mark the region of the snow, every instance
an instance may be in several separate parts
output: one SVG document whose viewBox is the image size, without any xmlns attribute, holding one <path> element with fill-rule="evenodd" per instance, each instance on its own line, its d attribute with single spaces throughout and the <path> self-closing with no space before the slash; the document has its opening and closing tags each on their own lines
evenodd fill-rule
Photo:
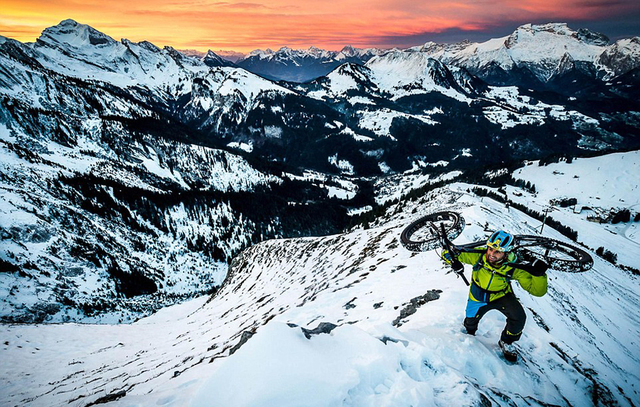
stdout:
<svg viewBox="0 0 640 407">
<path fill-rule="evenodd" d="M 328 191 L 328 197 L 334 197 L 340 199 L 347 199 L 345 200 L 351 199 L 356 195 L 356 191 L 349 190 L 342 188 L 333 186 L 329 186 L 327 187 Z"/>
<path fill-rule="evenodd" d="M 385 381 L 385 377 L 378 377 L 380 371 L 393 370 L 399 366 L 397 359 L 382 342 L 372 337 L 356 327 L 344 326 L 331 335 L 321 335 L 314 341 L 307 340 L 300 329 L 295 330 L 282 323 L 275 323 L 268 326 L 238 354 L 236 362 L 223 364 L 203 385 L 204 390 L 195 397 L 190 406 L 210 406 L 214 394 L 216 403 L 238 406 L 335 406 L 343 404 L 343 400 L 348 399 L 355 405 L 362 405 L 377 386 Z M 252 383 L 252 390 L 239 395 L 234 385 L 243 381 Z M 255 364 L 263 368 L 245 370 L 246 366 Z M 295 365 L 299 367 L 293 371 L 290 367 Z"/>
<path fill-rule="evenodd" d="M 346 93 L 349 89 L 357 89 L 359 86 L 355 80 L 352 74 L 348 74 L 342 73 L 341 69 L 337 69 L 327 75 L 327 78 L 330 82 L 329 86 L 333 94 L 342 94 Z"/>
<path fill-rule="evenodd" d="M 282 137 L 282 133 L 283 131 L 281 127 L 275 126 L 266 126 L 265 125 L 264 130 L 265 137 L 270 138 L 280 139 Z"/>
<path fill-rule="evenodd" d="M 409 95 L 437 92 L 464 103 L 469 103 L 470 99 L 452 88 L 436 83 L 434 77 L 438 70 L 445 69 L 442 64 L 424 53 L 400 51 L 392 51 L 380 56 L 374 57 L 365 64 L 372 72 L 372 79 L 381 90 L 389 93 L 393 101 Z"/>
<path fill-rule="evenodd" d="M 392 171 L 391 167 L 387 166 L 389 165 L 385 163 L 387 162 L 381 161 L 383 162 L 379 162 L 378 165 L 382 173 L 387 174 L 391 172 L 393 172 Z"/>
<path fill-rule="evenodd" d="M 535 196 L 520 190 L 521 196 L 512 195 L 515 190 L 508 190 L 510 199 L 520 202 L 539 212 L 549 207 L 551 201 L 564 198 L 577 198 L 577 204 L 573 207 L 563 208 L 556 206 L 549 215 L 578 232 L 578 240 L 595 249 L 602 246 L 618 255 L 618 263 L 637 268 L 640 264 L 636 255 L 640 242 L 637 223 L 602 224 L 587 221 L 588 216 L 606 217 L 612 209 L 628 209 L 631 213 L 631 218 L 640 211 L 640 150 L 623 153 L 615 153 L 593 158 L 575 158 L 572 163 L 562 162 L 539 167 L 537 160 L 514 172 L 513 177 L 527 181 L 535 185 L 536 191 Z"/>
<path fill-rule="evenodd" d="M 346 200 L 352 199 L 357 193 L 358 189 L 358 185 L 349 179 L 350 164 L 346 161 L 341 162 L 337 160 L 337 154 L 331 157 L 331 159 L 336 161 L 331 162 L 334 166 L 339 164 L 344 166 L 345 176 L 331 176 L 326 174 L 313 171 L 305 171 L 302 176 L 286 173 L 283 174 L 284 177 L 294 180 L 299 180 L 312 183 L 321 187 L 327 190 L 327 195 L 329 198 L 333 197 Z"/>
<path fill-rule="evenodd" d="M 386 108 L 382 108 L 375 110 L 362 110 L 357 113 L 360 117 L 360 127 L 373 131 L 377 135 L 394 139 L 394 137 L 390 135 L 390 130 L 392 123 L 395 118 L 414 119 L 429 125 L 435 125 L 439 123 L 427 115 L 417 115 L 404 113 Z"/>
<path fill-rule="evenodd" d="M 402 174 L 394 175 L 377 180 L 374 184 L 376 198 L 376 203 L 380 205 L 395 199 L 399 199 L 411 190 L 420 188 L 427 184 L 445 180 L 451 180 L 462 174 L 460 171 L 454 171 L 434 177 L 430 174 L 412 173 L 419 168 L 417 167 Z"/>
<path fill-rule="evenodd" d="M 534 61 L 549 59 L 552 57 L 557 60 L 567 53 L 576 61 L 592 61 L 603 51 L 604 47 L 600 45 L 594 45 L 586 43 L 574 36 L 574 31 L 568 28 L 566 24 L 550 24 L 535 26 L 529 24 L 518 28 L 510 37 L 516 40 L 516 46 L 509 49 L 509 53 L 513 59 L 519 62 Z"/>
<path fill-rule="evenodd" d="M 225 238 L 220 247 L 227 256 L 247 245 L 247 231 L 254 225 L 239 217 L 222 201 L 207 212 L 187 216 L 184 207 L 172 206 L 162 213 L 166 224 L 175 234 L 160 230 L 133 210 L 127 214 L 149 232 L 149 236 L 98 216 L 52 192 L 51 183 L 57 183 L 62 176 L 70 178 L 92 176 L 116 180 L 120 184 L 164 194 L 163 185 L 190 190 L 193 185 L 210 190 L 235 191 L 251 191 L 257 185 L 281 182 L 279 178 L 257 171 L 242 157 L 220 150 L 162 140 L 148 141 L 145 136 L 126 145 L 125 154 L 118 154 L 98 139 L 96 133 L 102 124 L 98 118 L 90 118 L 82 123 L 84 131 L 75 135 L 76 147 L 72 148 L 44 138 L 36 138 L 0 124 L 0 170 L 4 178 L 0 185 L 0 225 L 3 237 L 0 241 L 0 255 L 2 260 L 21 265 L 26 276 L 0 272 L 0 314 L 5 318 L 31 316 L 43 308 L 48 322 L 62 322 L 71 319 L 86 322 L 116 323 L 131 320 L 150 313 L 161 304 L 171 304 L 208 291 L 214 286 L 222 284 L 229 266 L 224 262 L 214 261 L 205 253 L 185 249 L 186 242 L 199 236 L 209 242 Z M 94 245 L 112 244 L 123 250 L 113 258 L 124 255 L 127 261 L 138 264 L 161 282 L 157 295 L 139 296 L 131 299 L 118 297 L 114 281 L 107 270 L 108 264 L 90 261 L 70 253 L 79 244 Z M 89 316 L 76 310 L 77 304 L 101 304 L 109 305 L 101 315 Z M 27 146 L 35 153 L 32 160 L 17 156 L 14 145 Z M 123 203 L 111 189 L 105 187 L 105 192 L 116 205 Z M 68 298 L 75 303 L 61 305 L 61 298 Z M 68 218 L 76 219 L 75 227 L 68 226 Z M 229 221 L 228 229 L 221 224 L 223 217 Z"/>
<path fill-rule="evenodd" d="M 233 148 L 241 149 L 242 150 L 251 153 L 253 150 L 253 144 L 252 142 L 248 143 L 236 142 L 232 142 L 227 144 L 228 147 Z"/>
<path fill-rule="evenodd" d="M 473 72 L 482 70 L 491 63 L 495 63 L 507 70 L 527 64 L 541 80 L 547 81 L 555 74 L 563 59 L 567 57 L 574 61 L 582 61 L 595 63 L 598 57 L 608 49 L 605 43 L 591 43 L 580 39 L 578 33 L 569 28 L 566 24 L 553 23 L 540 25 L 527 24 L 518 28 L 511 35 L 500 38 L 494 38 L 482 43 L 465 43 L 446 45 L 425 44 L 423 50 L 426 55 L 436 58 L 445 63 L 465 67 Z"/>
<path fill-rule="evenodd" d="M 539 167 L 538 160 L 514 172 L 514 176 L 534 183 L 540 199 L 545 201 L 562 197 L 573 197 L 578 198 L 578 205 L 613 208 L 633 206 L 640 203 L 640 151 L 633 151 L 624 153 L 615 153 L 592 158 L 575 158 L 572 163 L 561 162 Z"/>
<path fill-rule="evenodd" d="M 121 232 L 90 216 L 86 222 L 98 233 L 110 237 L 132 258 L 167 277 L 163 295 L 178 295 L 195 287 L 204 290 L 225 281 L 217 293 L 164 309 L 135 323 L 116 325 L 123 316 L 116 311 L 86 324 L 0 325 L 0 405 L 60 406 L 102 403 L 105 396 L 115 395 L 112 406 L 266 406 L 533 405 L 635 405 L 640 396 L 640 316 L 640 282 L 638 277 L 596 256 L 593 249 L 602 246 L 618 254 L 618 264 L 639 267 L 640 229 L 637 223 L 595 224 L 586 217 L 623 208 L 639 213 L 640 152 L 636 151 L 542 166 L 535 162 L 513 173 L 514 177 L 534 183 L 536 194 L 507 186 L 507 197 L 540 212 L 557 198 L 578 198 L 577 208 L 556 208 L 550 215 L 578 232 L 579 240 L 594 258 L 593 270 L 575 275 L 550 270 L 550 289 L 546 297 L 534 298 L 515 285 L 529 321 L 520 344 L 520 364 L 505 364 L 495 343 L 505 321 L 499 312 L 486 315 L 475 338 L 460 332 L 468 289 L 440 262 L 438 252 L 409 253 L 397 241 L 405 226 L 425 213 L 446 209 L 461 211 L 468 224 L 456 243 L 484 239 L 491 228 L 503 228 L 518 234 L 539 234 L 540 222 L 513 208 L 468 192 L 474 185 L 455 183 L 413 201 L 401 201 L 404 194 L 429 183 L 456 178 L 460 171 L 435 176 L 420 173 L 420 167 L 448 166 L 446 161 L 428 163 L 418 157 L 410 172 L 381 178 L 375 185 L 376 204 L 400 199 L 366 230 L 359 228 L 334 236 L 271 240 L 248 248 L 229 265 L 185 250 L 181 239 L 199 235 L 221 240 L 222 231 L 213 227 L 214 220 L 226 219 L 240 230 L 248 226 L 225 202 L 193 218 L 182 204 L 173 206 L 163 214 L 175 225 L 175 236 L 160 232 L 144 252 L 132 249 Z M 114 288 L 105 286 L 106 271 L 79 273 L 78 262 L 51 254 L 65 230 L 43 223 L 42 208 L 60 209 L 68 203 L 41 191 L 54 174 L 95 174 L 128 185 L 162 193 L 130 168 L 186 188 L 201 179 L 212 190 L 250 191 L 252 187 L 281 181 L 253 169 L 242 157 L 205 147 L 156 142 L 157 150 L 133 144 L 127 157 L 106 150 L 92 137 L 103 121 L 91 116 L 83 124 L 88 136 L 78 140 L 77 150 L 38 139 L 44 163 L 21 160 L 7 146 L 25 139 L 0 123 L 0 166 L 7 177 L 24 173 L 24 186 L 0 182 L 0 227 L 27 235 L 21 243 L 2 237 L 2 259 L 46 259 L 59 274 L 21 281 L 12 273 L 0 273 L 0 314 L 57 301 L 55 293 L 42 287 L 76 287 L 79 303 Z M 215 95 L 246 100 L 249 107 L 265 92 L 291 92 L 263 78 L 232 68 L 209 69 L 189 59 L 181 69 L 171 49 L 149 51 L 153 45 L 118 42 L 80 25 L 76 33 L 63 31 L 76 23 L 68 19 L 30 47 L 44 66 L 81 79 L 106 81 L 117 86 L 142 86 L 176 97 L 191 92 L 194 79 L 201 79 L 207 95 L 194 96 L 190 103 L 201 110 L 217 109 Z M 573 32 L 564 25 L 523 26 L 512 36 L 461 48 L 460 57 L 511 64 L 531 58 L 551 69 L 558 54 L 569 51 L 575 60 L 592 60 L 602 47 L 574 49 Z M 370 62 L 371 80 L 394 98 L 437 91 L 466 103 L 468 98 L 433 81 L 432 73 L 445 68 L 422 52 L 405 53 L 395 50 Z M 597 125 L 595 119 L 551 105 L 533 104 L 515 88 L 491 87 L 485 97 L 496 105 L 484 109 L 488 119 L 508 128 L 524 123 L 540 124 L 548 117 Z M 357 194 L 353 165 L 336 154 L 327 160 L 346 175 L 338 178 L 312 172 L 282 176 L 321 184 L 331 198 L 350 199 Z M 387 138 L 394 117 L 438 124 L 430 116 L 444 112 L 436 106 L 419 115 L 388 110 L 358 112 L 361 126 Z M 47 78 L 9 62 L 5 67 L 20 79 L 2 94 L 43 107 L 35 89 L 47 89 Z M 310 93 L 315 98 L 358 88 L 354 77 L 335 71 L 329 89 Z M 105 113 L 131 117 L 149 117 L 144 108 L 105 98 Z M 433 292 L 436 298 L 402 318 L 400 313 L 414 298 Z M 321 321 L 336 324 L 335 330 L 306 337 L 302 329 L 314 329 Z M 335 121 L 342 134 L 364 142 L 374 141 Z M 524 46 L 540 39 L 549 43 L 525 55 Z M 281 127 L 264 126 L 266 137 L 281 138 Z M 228 249 L 239 249 L 246 241 L 234 232 Z M 547 225 L 543 235 L 567 242 L 565 237 Z M 368 105 L 372 99 L 356 95 L 347 102 Z M 228 146 L 251 151 L 253 145 L 235 141 Z M 374 209 L 369 206 L 348 212 L 352 216 Z M 291 56 L 297 52 L 284 48 L 277 52 Z M 382 149 L 362 153 L 380 157 Z M 324 55 L 320 50 L 310 49 L 307 54 Z M 461 148 L 460 156 L 470 156 L 470 150 Z M 171 166 L 166 159 L 181 157 Z M 267 49 L 259 58 L 275 54 Z M 239 348 L 242 336 L 250 339 Z M 383 173 L 390 168 L 380 161 Z"/>
<path fill-rule="evenodd" d="M 348 101 L 351 105 L 362 104 L 375 105 L 375 103 L 372 99 L 365 97 L 359 96 L 349 97 Z"/>
<path fill-rule="evenodd" d="M 449 163 L 449 162 L 444 160 L 440 160 L 440 161 L 434 163 L 430 163 L 427 165 L 434 167 L 446 167 Z"/>
<path fill-rule="evenodd" d="M 255 98 L 260 92 L 275 91 L 285 94 L 294 94 L 292 92 L 268 80 L 267 80 L 243 70 L 234 68 L 217 68 L 224 71 L 228 76 L 221 84 L 217 91 L 221 95 L 232 95 L 234 92 L 239 91 L 250 99 Z"/>
<path fill-rule="evenodd" d="M 353 166 L 348 160 L 338 159 L 338 154 L 336 153 L 335 155 L 328 157 L 328 162 L 339 169 L 345 174 L 350 175 L 354 174 L 354 168 Z"/>
<path fill-rule="evenodd" d="M 563 121 L 572 120 L 575 126 L 584 124 L 599 125 L 598 120 L 575 111 L 567 111 L 564 106 L 558 105 L 549 105 L 539 101 L 534 104 L 531 98 L 525 95 L 520 95 L 520 90 L 516 87 L 511 86 L 507 87 L 495 87 L 491 86 L 485 94 L 486 98 L 496 104 L 483 109 L 486 118 L 493 123 L 500 125 L 504 129 L 509 129 L 521 124 L 532 125 L 543 125 L 546 119 L 550 118 Z"/>
<path fill-rule="evenodd" d="M 354 140 L 362 142 L 368 142 L 373 141 L 373 138 L 366 136 L 365 136 L 358 134 L 350 128 L 349 127 L 345 127 L 345 128 L 341 130 L 340 134 L 351 136 Z"/>
<path fill-rule="evenodd" d="M 351 209 L 348 211 L 348 215 L 351 216 L 356 216 L 372 210 L 373 209 L 372 206 L 368 205 L 360 208 Z"/>
<path fill-rule="evenodd" d="M 457 183 L 395 208 L 393 214 L 378 220 L 373 228 L 333 236 L 267 241 L 252 247 L 236 259 L 235 268 L 218 294 L 167 308 L 132 325 L 0 325 L 2 363 L 0 370 L 1 403 L 6 405 L 59 406 L 80 402 L 85 405 L 107 395 L 127 392 L 109 405 L 121 407 L 155 405 L 200 407 L 206 405 L 260 406 L 474 405 L 489 402 L 493 405 L 590 405 L 594 403 L 627 406 L 638 397 L 640 353 L 638 312 L 640 281 L 596 256 L 593 271 L 577 274 L 550 271 L 550 292 L 538 299 L 513 286 L 529 318 L 519 346 L 521 361 L 513 366 L 504 362 L 496 343 L 505 318 L 497 312 L 486 315 L 475 338 L 460 332 L 468 288 L 441 263 L 435 251 L 413 254 L 398 245 L 398 235 L 409 222 L 425 213 L 448 208 L 462 212 L 468 225 L 455 242 L 475 241 L 486 236 L 485 224 L 523 234 L 535 233 L 536 221 L 495 201 L 463 192 L 471 186 Z M 411 300 L 433 290 L 438 295 L 408 316 L 399 319 L 400 312 Z M 300 328 L 314 329 L 322 321 L 338 326 L 329 333 L 312 334 L 307 340 Z M 243 332 L 253 332 L 253 336 L 231 355 Z M 560 234 L 548 227 L 544 235 L 563 240 Z"/>
</svg>

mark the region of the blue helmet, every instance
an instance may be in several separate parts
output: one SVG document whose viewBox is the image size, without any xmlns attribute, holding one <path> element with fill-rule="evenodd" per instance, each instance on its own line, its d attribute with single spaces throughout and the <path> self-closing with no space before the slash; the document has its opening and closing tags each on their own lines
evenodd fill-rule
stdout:
<svg viewBox="0 0 640 407">
<path fill-rule="evenodd" d="M 513 248 L 515 244 L 515 239 L 513 235 L 504 231 L 500 230 L 493 233 L 489 238 L 486 243 L 487 247 L 490 247 L 495 250 L 502 252 L 510 252 Z"/>
</svg>

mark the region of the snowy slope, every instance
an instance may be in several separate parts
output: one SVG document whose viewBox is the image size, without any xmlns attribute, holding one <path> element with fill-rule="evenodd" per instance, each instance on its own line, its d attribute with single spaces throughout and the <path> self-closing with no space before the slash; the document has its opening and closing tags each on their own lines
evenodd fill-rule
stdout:
<svg viewBox="0 0 640 407">
<path fill-rule="evenodd" d="M 384 55 L 375 57 L 368 61 L 366 66 L 373 71 L 374 81 L 382 90 L 390 93 L 396 99 L 409 95 L 433 92 L 438 92 L 465 103 L 469 101 L 459 85 L 455 80 L 449 69 L 441 62 L 430 57 L 426 54 L 400 51 L 393 51 Z"/>
<path fill-rule="evenodd" d="M 636 268 L 640 268 L 640 262 L 636 255 L 640 241 L 640 224 L 636 222 L 624 222 L 616 224 L 588 222 L 588 217 L 607 218 L 610 212 L 628 209 L 632 220 L 640 211 L 640 150 L 626 153 L 618 153 L 592 158 L 577 158 L 571 163 L 562 162 L 541 166 L 534 162 L 516 171 L 513 177 L 527 181 L 535 185 L 537 197 L 533 197 L 528 193 L 521 190 L 522 196 L 513 196 L 513 190 L 509 191 L 509 198 L 522 203 L 534 210 L 541 212 L 555 201 L 574 197 L 578 203 L 574 206 L 563 208 L 557 204 L 553 206 L 549 215 L 578 232 L 578 240 L 593 248 L 603 247 L 612 252 L 617 254 L 619 263 Z"/>
<path fill-rule="evenodd" d="M 224 287 L 214 296 L 167 308 L 132 325 L 106 326 L 76 325 L 37 326 L 1 326 L 0 405 L 78 406 L 110 400 L 112 406 L 202 406 L 225 405 L 241 406 L 486 405 L 635 405 L 639 398 L 640 322 L 638 315 L 640 282 L 636 278 L 594 255 L 594 269 L 579 275 L 550 271 L 550 292 L 543 298 L 534 298 L 516 286 L 516 292 L 525 307 L 529 320 L 520 344 L 521 363 L 509 366 L 501 359 L 496 343 L 505 320 L 497 312 L 486 315 L 475 338 L 460 332 L 468 287 L 446 270 L 435 251 L 416 254 L 406 251 L 398 242 L 399 233 L 409 222 L 424 213 L 447 208 L 462 212 L 468 225 L 456 242 L 473 241 L 489 234 L 485 224 L 523 234 L 533 234 L 539 222 L 512 208 L 465 192 L 470 185 L 457 184 L 432 192 L 413 202 L 405 202 L 390 209 L 394 214 L 380 219 L 372 229 L 325 237 L 267 241 L 250 248 L 235 259 Z M 557 239 L 565 238 L 548 227 L 544 234 Z M 327 333 L 313 332 L 323 321 L 337 326 L 322 325 Z"/>
<path fill-rule="evenodd" d="M 141 137 L 136 141 L 127 140 L 125 131 L 117 133 L 121 138 L 118 148 L 111 148 L 100 137 L 101 121 L 87 122 L 86 134 L 76 136 L 75 147 L 44 139 L 38 139 L 0 124 L 0 232 L 0 258 L 3 262 L 0 277 L 0 316 L 3 320 L 60 322 L 70 320 L 114 322 L 132 320 L 162 306 L 206 292 L 221 284 L 227 271 L 227 265 L 223 258 L 214 259 L 210 250 L 217 246 L 229 256 L 247 244 L 252 223 L 234 210 L 229 202 L 212 202 L 201 209 L 176 194 L 203 191 L 253 191 L 256 187 L 281 182 L 278 178 L 258 171 L 242 158 L 221 150 Z M 154 294 L 134 297 L 125 288 L 128 284 L 115 277 L 113 271 L 122 268 L 130 275 L 144 275 L 150 288 L 137 294 Z M 191 246 L 196 241 L 206 242 L 210 252 Z M 154 195 L 164 198 L 169 204 L 154 203 Z M 138 281 L 130 284 L 135 292 L 142 283 Z M 122 191 L 132 191 L 133 202 Z M 138 206 L 134 199 L 141 199 L 145 204 Z M 153 211 L 160 215 L 148 217 Z"/>
</svg>

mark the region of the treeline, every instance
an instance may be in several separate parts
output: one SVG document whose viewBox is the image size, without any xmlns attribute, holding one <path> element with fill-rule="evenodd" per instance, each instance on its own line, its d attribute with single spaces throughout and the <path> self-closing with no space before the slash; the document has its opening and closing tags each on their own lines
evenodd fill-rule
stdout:
<svg viewBox="0 0 640 407">
<path fill-rule="evenodd" d="M 609 251 L 602 246 L 597 249 L 596 250 L 596 254 L 606 260 L 613 264 L 616 264 L 617 260 L 617 254 L 610 251 Z"/>
<path fill-rule="evenodd" d="M 442 187 L 456 181 L 457 177 L 451 180 L 444 180 L 425 184 L 421 187 L 411 190 L 398 199 L 398 198 L 388 201 L 383 204 L 377 204 L 373 199 L 373 192 L 371 192 L 372 199 L 371 199 L 369 204 L 373 209 L 353 218 L 349 226 L 351 228 L 362 225 L 366 229 L 368 229 L 370 224 L 374 222 L 379 218 L 385 215 L 389 207 L 400 205 L 398 203 L 413 201 L 422 197 L 432 190 Z"/>
<path fill-rule="evenodd" d="M 185 240 L 187 250 L 206 254 L 216 260 L 227 261 L 236 254 L 237 248 L 230 252 L 231 239 L 245 241 L 246 246 L 274 237 L 292 237 L 333 234 L 343 231 L 350 221 L 344 201 L 336 198 L 327 198 L 326 190 L 301 181 L 286 179 L 281 183 L 255 187 L 254 191 L 223 191 L 204 189 L 183 189 L 165 185 L 166 192 L 159 192 L 122 184 L 116 180 L 107 179 L 90 174 L 71 176 L 62 176 L 51 184 L 76 205 L 103 218 L 125 225 L 132 230 L 156 238 L 158 231 L 175 236 L 179 234 L 178 225 L 167 216 L 171 208 L 182 207 L 190 219 L 207 224 L 220 233 L 219 237 L 201 235 L 187 236 Z M 229 217 L 212 215 L 221 207 L 229 207 Z"/>
<path fill-rule="evenodd" d="M 577 241 L 578 235 L 577 231 L 576 231 L 547 215 L 545 220 L 545 215 L 539 212 L 530 209 L 524 205 L 510 200 L 490 190 L 478 187 L 474 187 L 472 192 L 479 196 L 485 196 L 502 203 L 507 204 L 552 227 L 565 236 L 574 241 Z"/>
</svg>

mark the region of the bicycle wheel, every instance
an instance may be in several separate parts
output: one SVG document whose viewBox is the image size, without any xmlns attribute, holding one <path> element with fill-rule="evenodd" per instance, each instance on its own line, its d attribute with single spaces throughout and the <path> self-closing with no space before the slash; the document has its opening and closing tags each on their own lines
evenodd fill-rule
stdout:
<svg viewBox="0 0 640 407">
<path fill-rule="evenodd" d="M 552 269 L 568 272 L 583 272 L 589 270 L 593 265 L 593 258 L 584 250 L 574 246 L 557 240 L 539 236 L 525 235 L 517 235 L 516 238 L 517 245 L 515 250 L 518 255 L 525 260 L 533 260 L 533 258 L 538 258 L 548 263 Z"/>
<path fill-rule="evenodd" d="M 405 228 L 401 234 L 400 239 L 401 243 L 406 249 L 416 252 L 420 252 L 432 250 L 441 245 L 440 235 L 441 225 L 443 225 L 448 238 L 452 241 L 461 233 L 465 226 L 464 219 L 461 215 L 455 212 L 444 211 L 430 214 L 418 219 Z"/>
</svg>

